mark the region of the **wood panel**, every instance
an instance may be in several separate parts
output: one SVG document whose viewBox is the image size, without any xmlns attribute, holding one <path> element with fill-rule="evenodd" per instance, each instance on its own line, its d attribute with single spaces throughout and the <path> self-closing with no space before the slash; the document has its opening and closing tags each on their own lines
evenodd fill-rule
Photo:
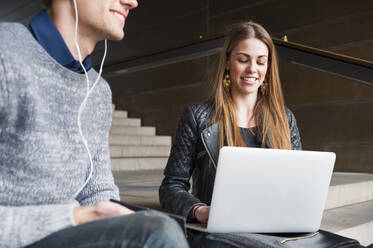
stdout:
<svg viewBox="0 0 373 248">
<path fill-rule="evenodd" d="M 286 101 L 288 105 L 309 104 L 316 103 L 340 101 L 362 99 L 373 97 L 373 87 L 369 85 L 357 82 L 334 75 L 318 71 L 289 63 L 285 61 L 280 61 L 280 75 Z"/>
<path fill-rule="evenodd" d="M 200 102 L 205 100 L 210 92 L 210 88 L 207 82 L 202 82 L 200 83 L 192 84 L 182 87 L 172 88 L 160 91 L 157 91 L 140 94 L 124 97 L 120 97 L 114 98 L 119 108 L 128 109 L 129 111 L 129 115 L 131 116 L 132 112 L 146 112 L 163 109 L 164 111 L 172 106 L 186 105 L 187 104 Z"/>
<path fill-rule="evenodd" d="M 0 21 L 3 22 L 20 22 L 24 24 L 28 24 L 28 23 L 32 18 L 35 15 L 43 8 L 42 2 L 40 1 L 28 0 L 20 0 L 16 1 L 10 0 L 2 0 L 0 4 Z"/>
<path fill-rule="evenodd" d="M 372 130 L 373 124 L 373 115 L 370 113 L 373 108 L 373 98 L 362 101 L 353 101 L 342 103 L 319 104 L 300 106 L 294 106 L 293 109 L 297 119 L 302 138 L 303 144 L 316 145 L 341 144 L 356 143 L 373 142 L 373 134 Z"/>
<path fill-rule="evenodd" d="M 305 145 L 303 148 L 307 150 L 324 151 L 332 152 L 336 153 L 336 161 L 334 171 L 347 172 L 358 172 L 373 173 L 373 144 L 372 143 L 368 144 L 360 144 L 362 145 L 354 144 L 348 144 L 336 146 L 336 145 L 311 146 Z"/>
<path fill-rule="evenodd" d="M 183 87 L 190 84 L 194 84 L 206 80 L 208 68 L 208 58 L 201 58 L 193 60 L 172 64 L 138 72 L 125 74 L 119 76 L 108 78 L 107 79 L 113 91 L 113 96 L 120 96 L 125 97 L 131 95 L 138 95 L 147 92 L 163 90 L 169 88 Z"/>
<path fill-rule="evenodd" d="M 130 57 L 142 55 L 165 49 L 183 44 L 192 40 L 198 40 L 201 35 L 205 36 L 206 30 L 206 11 L 205 1 L 201 1 L 195 0 L 186 2 L 170 1 L 168 0 L 165 5 L 155 1 L 150 1 L 139 7 L 138 10 L 134 10 L 134 16 L 129 18 L 125 28 L 126 35 L 122 42 L 109 42 L 110 48 L 108 55 L 108 62 L 124 59 Z"/>
<path fill-rule="evenodd" d="M 240 20 L 253 20 L 262 24 L 271 33 L 281 32 L 301 28 L 318 23 L 322 23 L 328 20 L 344 17 L 369 10 L 373 10 L 373 2 L 369 0 L 363 0 L 358 3 L 351 1 L 325 1 L 321 0 L 309 1 L 287 0 L 277 1 L 261 1 L 249 2 L 245 4 L 240 1 L 233 1 L 230 8 L 227 1 L 220 0 L 218 1 L 210 1 L 211 14 L 210 19 L 210 28 L 212 33 L 218 32 L 224 29 L 225 26 Z M 228 5 L 224 8 L 220 8 L 219 5 Z M 256 3 L 263 3 L 261 4 L 254 4 Z"/>
<path fill-rule="evenodd" d="M 360 13 L 356 13 L 342 17 L 333 19 L 333 18 L 320 23 L 316 23 L 295 29 L 285 30 L 272 34 L 276 37 L 281 37 L 286 34 L 289 41 L 301 43 L 309 46 L 341 52 L 343 55 L 343 46 L 360 46 L 360 44 L 368 42 L 373 43 L 373 32 L 372 28 L 373 22 L 373 7 Z M 369 59 L 372 60 L 373 56 L 370 55 Z M 357 55 L 353 54 L 352 56 L 360 57 Z"/>
</svg>

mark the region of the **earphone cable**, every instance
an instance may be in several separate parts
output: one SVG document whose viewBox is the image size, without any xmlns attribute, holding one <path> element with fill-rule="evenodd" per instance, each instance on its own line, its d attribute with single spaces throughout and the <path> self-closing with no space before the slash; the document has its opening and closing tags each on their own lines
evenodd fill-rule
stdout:
<svg viewBox="0 0 373 248">
<path fill-rule="evenodd" d="M 81 104 L 79 108 L 78 113 L 77 123 L 80 136 L 83 143 L 86 149 L 89 158 L 90 164 L 90 171 L 88 176 L 85 182 L 76 192 L 73 196 L 73 199 L 75 199 L 88 183 L 92 176 L 93 172 L 93 167 L 94 167 L 91 153 L 89 149 L 87 141 L 83 134 L 81 126 L 81 116 L 84 109 L 86 105 L 88 99 L 93 90 L 99 81 L 103 70 L 103 67 L 107 52 L 107 41 L 105 38 L 105 50 L 103 58 L 100 67 L 99 74 L 91 88 L 89 84 L 89 77 L 86 69 L 83 64 L 82 59 L 80 48 L 78 42 L 78 10 L 76 0 L 73 0 L 75 12 L 75 17 L 76 21 L 75 24 L 75 44 L 80 64 L 86 76 L 87 90 L 85 97 Z"/>
</svg>

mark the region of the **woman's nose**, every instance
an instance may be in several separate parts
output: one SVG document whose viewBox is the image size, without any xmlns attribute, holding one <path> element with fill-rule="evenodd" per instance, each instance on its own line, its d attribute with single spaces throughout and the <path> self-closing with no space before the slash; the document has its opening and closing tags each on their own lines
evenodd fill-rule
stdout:
<svg viewBox="0 0 373 248">
<path fill-rule="evenodd" d="M 247 66 L 246 71 L 249 72 L 255 72 L 256 70 L 256 63 L 254 61 L 250 61 Z"/>
</svg>

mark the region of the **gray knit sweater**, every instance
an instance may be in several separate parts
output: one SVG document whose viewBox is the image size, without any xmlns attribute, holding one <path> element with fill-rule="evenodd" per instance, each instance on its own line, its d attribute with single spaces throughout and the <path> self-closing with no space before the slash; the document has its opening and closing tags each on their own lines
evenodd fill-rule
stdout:
<svg viewBox="0 0 373 248">
<path fill-rule="evenodd" d="M 109 130 L 111 125 L 111 91 L 105 80 L 101 79 L 90 96 L 81 118 L 83 133 L 87 140 L 94 164 L 93 177 L 75 200 L 72 196 L 84 183 L 89 173 L 90 164 L 88 156 L 79 134 L 77 123 L 78 109 L 85 96 L 86 90 L 85 75 L 73 72 L 58 64 L 37 42 L 23 25 L 12 23 L 0 23 L 0 247 L 22 247 L 44 238 L 52 233 L 75 224 L 72 213 L 73 206 L 94 204 L 111 198 L 119 199 L 118 190 L 114 183 L 111 168 L 108 141 Z M 96 79 L 97 73 L 92 69 L 89 73 L 90 81 Z"/>
</svg>

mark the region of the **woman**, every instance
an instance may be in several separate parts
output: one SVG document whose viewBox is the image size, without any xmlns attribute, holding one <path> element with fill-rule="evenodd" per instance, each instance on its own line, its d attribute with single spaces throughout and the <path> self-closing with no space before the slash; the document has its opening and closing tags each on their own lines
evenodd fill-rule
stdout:
<svg viewBox="0 0 373 248">
<path fill-rule="evenodd" d="M 189 221 L 207 222 L 209 213 L 219 150 L 223 145 L 257 147 L 281 149 L 301 149 L 300 137 L 293 113 L 285 107 L 280 82 L 275 47 L 267 31 L 261 26 L 253 22 L 247 22 L 234 26 L 227 37 L 219 62 L 218 71 L 214 80 L 213 93 L 208 102 L 200 104 L 188 106 L 180 119 L 169 159 L 164 173 L 165 177 L 159 190 L 161 206 L 168 211 L 187 217 Z M 189 193 L 191 176 L 193 180 L 192 193 Z"/>
</svg>

